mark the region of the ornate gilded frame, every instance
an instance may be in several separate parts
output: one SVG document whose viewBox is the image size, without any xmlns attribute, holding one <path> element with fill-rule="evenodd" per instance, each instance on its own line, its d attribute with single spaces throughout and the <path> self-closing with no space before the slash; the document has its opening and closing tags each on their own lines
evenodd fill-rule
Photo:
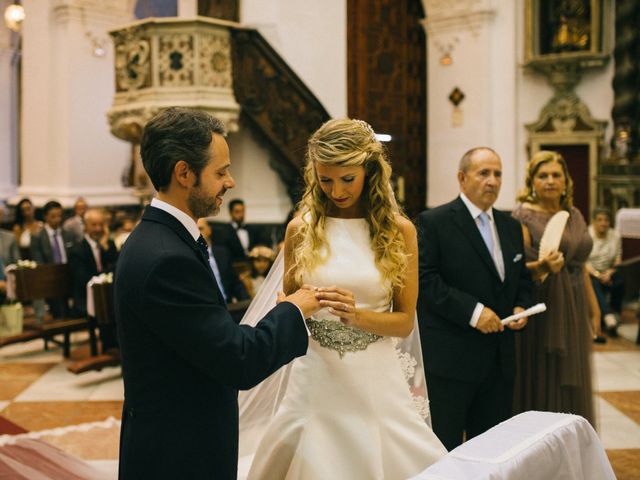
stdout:
<svg viewBox="0 0 640 480">
<path fill-rule="evenodd" d="M 609 28 L 610 23 L 611 0 L 584 0 L 589 2 L 591 10 L 591 20 L 590 25 L 591 39 L 589 49 L 580 51 L 555 53 L 540 53 L 540 27 L 541 23 L 540 10 L 541 0 L 525 0 L 525 65 L 534 67 L 541 64 L 546 64 L 561 61 L 573 61 L 581 66 L 596 67 L 606 63 L 610 49 Z"/>
</svg>

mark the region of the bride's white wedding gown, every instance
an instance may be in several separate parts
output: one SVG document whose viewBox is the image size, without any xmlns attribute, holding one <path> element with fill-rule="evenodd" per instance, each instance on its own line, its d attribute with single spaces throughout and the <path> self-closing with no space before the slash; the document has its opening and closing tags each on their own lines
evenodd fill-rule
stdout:
<svg viewBox="0 0 640 480">
<path fill-rule="evenodd" d="M 420 472 L 446 454 L 446 450 L 418 412 L 419 408 L 411 394 L 393 338 L 377 336 L 347 327 L 323 309 L 308 323 L 312 333 L 307 354 L 294 362 L 284 398 L 257 450 L 249 475 L 249 480 L 264 479 L 318 480 L 405 479 Z M 326 231 L 331 253 L 328 261 L 304 278 L 304 282 L 318 286 L 337 286 L 354 292 L 357 308 L 382 312 L 390 309 L 387 293 L 375 264 L 366 220 L 326 218 Z"/>
</svg>

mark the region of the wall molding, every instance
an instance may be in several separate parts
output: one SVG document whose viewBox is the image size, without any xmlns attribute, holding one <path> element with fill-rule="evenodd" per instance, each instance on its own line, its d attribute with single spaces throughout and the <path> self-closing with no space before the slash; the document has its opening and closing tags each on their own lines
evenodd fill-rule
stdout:
<svg viewBox="0 0 640 480">
<path fill-rule="evenodd" d="M 423 24 L 427 32 L 432 35 L 443 32 L 451 31 L 470 30 L 472 34 L 476 32 L 491 21 L 497 15 L 497 10 L 489 0 L 458 0 L 454 3 L 449 0 L 423 0 L 425 7 L 426 17 Z"/>
<path fill-rule="evenodd" d="M 10 203 L 14 203 L 24 196 L 29 197 L 35 206 L 41 206 L 51 199 L 55 199 L 61 203 L 64 207 L 72 207 L 78 197 L 82 197 L 86 199 L 89 205 L 98 207 L 101 206 L 124 205 L 139 204 L 140 200 L 133 189 L 113 187 L 93 187 L 71 188 L 51 186 L 42 187 L 36 186 L 20 186 L 17 190 L 17 194 L 11 199 Z"/>
<path fill-rule="evenodd" d="M 90 0 L 58 0 L 53 3 L 52 12 L 55 22 L 60 24 L 79 23 L 86 27 L 101 27 L 110 28 L 133 20 L 132 3 L 127 0 L 106 0 L 102 1 Z"/>
</svg>

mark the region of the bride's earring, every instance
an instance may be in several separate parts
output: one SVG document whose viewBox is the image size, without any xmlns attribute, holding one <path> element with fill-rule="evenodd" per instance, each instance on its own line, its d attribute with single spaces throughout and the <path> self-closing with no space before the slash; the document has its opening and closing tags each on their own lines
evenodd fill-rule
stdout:
<svg viewBox="0 0 640 480">
<path fill-rule="evenodd" d="M 535 200 L 537 198 L 537 194 L 534 188 L 532 188 L 531 195 L 531 197 Z"/>
</svg>

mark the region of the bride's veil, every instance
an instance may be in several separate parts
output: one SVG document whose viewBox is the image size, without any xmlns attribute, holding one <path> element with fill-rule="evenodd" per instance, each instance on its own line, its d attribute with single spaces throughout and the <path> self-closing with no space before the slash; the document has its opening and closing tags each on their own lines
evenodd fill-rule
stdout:
<svg viewBox="0 0 640 480">
<path fill-rule="evenodd" d="M 266 428 L 275 414 L 286 391 L 289 375 L 293 362 L 281 368 L 254 388 L 239 393 L 239 454 L 240 458 L 249 457 L 255 452 Z M 418 325 L 416 316 L 412 334 L 403 339 L 396 339 L 396 351 L 416 407 L 421 415 L 430 426 L 431 424 Z M 278 255 L 268 275 L 241 321 L 241 324 L 255 326 L 276 304 L 277 292 L 283 290 L 284 263 L 283 250 Z"/>
</svg>

